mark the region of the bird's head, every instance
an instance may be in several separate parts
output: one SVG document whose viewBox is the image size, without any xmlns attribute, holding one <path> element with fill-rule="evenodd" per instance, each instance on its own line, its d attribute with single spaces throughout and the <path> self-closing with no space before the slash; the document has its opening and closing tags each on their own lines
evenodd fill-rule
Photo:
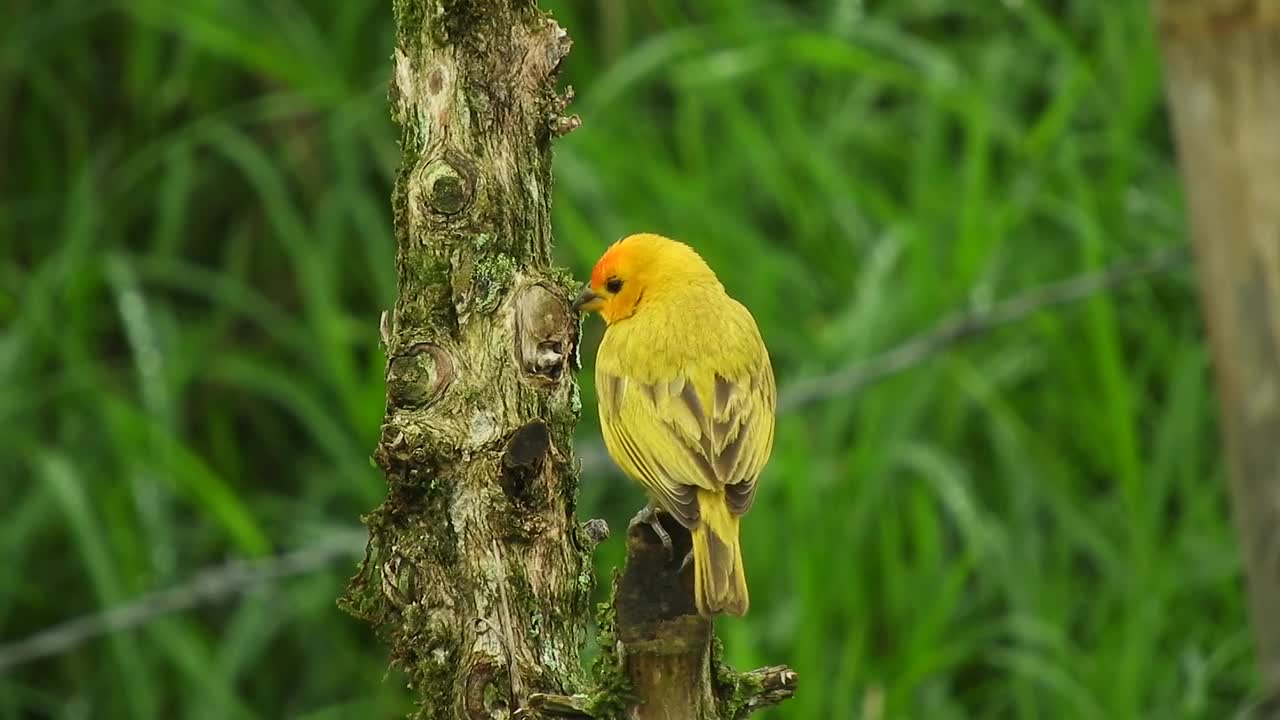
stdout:
<svg viewBox="0 0 1280 720">
<path fill-rule="evenodd" d="M 683 289 L 704 284 L 720 285 L 713 272 L 692 248 L 685 244 L 656 234 L 643 233 L 628 236 L 612 244 L 594 265 L 589 284 L 573 303 L 573 307 L 583 312 L 599 312 L 606 322 L 612 324 L 632 316 L 644 300 L 679 292 Z"/>
</svg>

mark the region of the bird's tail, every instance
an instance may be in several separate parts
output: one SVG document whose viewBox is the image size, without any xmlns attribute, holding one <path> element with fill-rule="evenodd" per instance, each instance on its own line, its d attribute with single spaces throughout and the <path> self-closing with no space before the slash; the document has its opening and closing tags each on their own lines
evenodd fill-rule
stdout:
<svg viewBox="0 0 1280 720">
<path fill-rule="evenodd" d="M 698 489 L 698 499 L 701 522 L 693 529 L 694 575 L 695 598 L 699 614 L 709 617 L 720 612 L 742 617 L 748 609 L 748 593 L 739 539 L 739 518 L 729 511 L 724 493 Z"/>
</svg>

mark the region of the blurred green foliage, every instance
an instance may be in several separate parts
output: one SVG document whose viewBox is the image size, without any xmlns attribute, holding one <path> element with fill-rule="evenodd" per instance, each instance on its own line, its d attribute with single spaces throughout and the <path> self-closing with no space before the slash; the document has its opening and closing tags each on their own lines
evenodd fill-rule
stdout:
<svg viewBox="0 0 1280 720">
<path fill-rule="evenodd" d="M 226 558 L 261 556 L 350 530 L 385 490 L 370 462 L 384 401 L 376 318 L 396 294 L 388 188 L 398 157 L 385 97 L 393 35 L 389 2 L 298 0 L 7 0 L 0 25 L 0 626 L 0 643 L 178 582 Z M 692 241 L 760 320 L 782 386 L 880 352 L 946 315 L 1185 238 L 1146 0 L 811 0 L 557 1 L 551 7 L 576 42 L 564 70 L 584 126 L 556 144 L 558 257 L 583 277 L 606 243 L 629 231 L 654 230 Z M 1226 718 L 1244 706 L 1256 686 L 1192 277 L 1177 273 L 998 331 L 869 389 L 787 414 L 744 539 L 753 612 L 718 624 L 731 661 L 741 667 L 787 661 L 801 673 L 802 690 L 775 718 Z M 409 707 L 400 676 L 386 673 L 384 648 L 333 603 L 354 567 L 356 559 L 0 673 L 0 718 L 389 717 Z M 583 517 L 602 516 L 618 529 L 643 501 L 636 487 L 599 468 L 583 477 Z M 588 371 L 580 449 L 600 448 Z M 618 534 L 599 551 L 602 573 L 621 559 Z M 600 327 L 589 322 L 584 357 L 589 369 Z"/>
</svg>

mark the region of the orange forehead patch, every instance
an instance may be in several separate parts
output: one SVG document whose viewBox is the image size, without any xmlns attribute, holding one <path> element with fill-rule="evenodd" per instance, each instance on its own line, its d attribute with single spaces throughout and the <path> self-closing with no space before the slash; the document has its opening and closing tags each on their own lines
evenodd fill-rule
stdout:
<svg viewBox="0 0 1280 720">
<path fill-rule="evenodd" d="M 602 287 L 613 272 L 619 258 L 620 243 L 613 243 L 600 258 L 595 265 L 592 271 L 590 281 L 591 287 Z"/>
</svg>

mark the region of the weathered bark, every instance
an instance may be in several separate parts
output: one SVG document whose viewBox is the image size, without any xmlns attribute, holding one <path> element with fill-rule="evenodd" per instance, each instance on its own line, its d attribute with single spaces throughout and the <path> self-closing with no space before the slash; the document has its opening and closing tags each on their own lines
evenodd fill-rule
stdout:
<svg viewBox="0 0 1280 720">
<path fill-rule="evenodd" d="M 588 539 L 575 522 L 576 477 L 570 442 L 580 409 L 575 374 L 578 318 L 569 306 L 573 282 L 550 265 L 551 139 L 575 126 L 555 90 L 557 67 L 570 48 L 566 33 L 530 2 L 519 0 L 393 0 L 398 34 L 389 97 L 400 131 L 401 161 L 393 196 L 399 279 L 399 298 L 381 326 L 388 360 L 386 413 L 374 458 L 387 477 L 389 497 L 365 519 L 371 534 L 366 557 L 343 600 L 344 608 L 374 624 L 391 645 L 393 664 L 406 671 L 423 718 L 508 718 L 534 692 L 572 692 L 583 686 L 579 659 L 592 584 Z"/>
<path fill-rule="evenodd" d="M 1265 686 L 1271 697 L 1272 711 L 1280 716 L 1280 0 L 1157 0 L 1157 23 L 1163 46 L 1168 91 L 1201 280 L 1201 298 L 1213 355 L 1223 437 L 1230 471 L 1233 512 L 1246 562 L 1250 605 Z"/>
</svg>

